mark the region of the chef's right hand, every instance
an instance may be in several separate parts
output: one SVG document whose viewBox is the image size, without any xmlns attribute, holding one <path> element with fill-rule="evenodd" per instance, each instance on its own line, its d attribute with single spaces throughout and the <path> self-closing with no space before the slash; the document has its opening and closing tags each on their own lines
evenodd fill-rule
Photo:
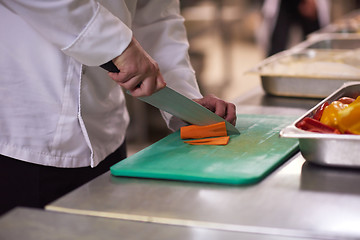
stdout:
<svg viewBox="0 0 360 240">
<path fill-rule="evenodd" d="M 134 37 L 131 42 L 125 51 L 121 55 L 117 57 L 112 60 L 120 72 L 117 73 L 111 72 L 108 73 L 111 78 L 124 88 L 129 91 L 132 96 L 136 97 L 145 96 L 149 96 L 155 92 L 165 87 L 166 84 L 160 72 L 158 65 L 145 51 L 140 45 Z"/>
</svg>

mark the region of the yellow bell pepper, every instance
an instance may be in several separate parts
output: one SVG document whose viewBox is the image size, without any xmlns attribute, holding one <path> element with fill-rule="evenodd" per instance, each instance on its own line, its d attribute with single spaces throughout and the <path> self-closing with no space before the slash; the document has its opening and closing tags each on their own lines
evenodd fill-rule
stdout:
<svg viewBox="0 0 360 240">
<path fill-rule="evenodd" d="M 360 101 L 354 101 L 354 102 L 348 105 L 349 106 L 343 109 L 338 113 L 339 117 L 338 125 L 341 132 L 347 132 L 355 134 L 360 134 Z"/>
<path fill-rule="evenodd" d="M 345 105 L 344 101 L 333 101 L 329 106 L 325 107 L 321 117 L 320 122 L 334 128 L 338 129 L 341 133 L 345 133 L 360 134 L 360 97 L 357 97 L 357 99 L 351 103 Z"/>
<path fill-rule="evenodd" d="M 355 99 L 356 100 L 351 103 L 352 104 L 360 103 L 360 96 L 359 96 Z"/>
<path fill-rule="evenodd" d="M 345 109 L 348 105 L 349 104 L 345 104 L 339 101 L 333 101 L 330 105 L 325 108 L 323 112 L 321 117 L 320 122 L 329 126 L 340 130 L 341 131 L 339 128 L 339 112 L 343 109 Z"/>
</svg>

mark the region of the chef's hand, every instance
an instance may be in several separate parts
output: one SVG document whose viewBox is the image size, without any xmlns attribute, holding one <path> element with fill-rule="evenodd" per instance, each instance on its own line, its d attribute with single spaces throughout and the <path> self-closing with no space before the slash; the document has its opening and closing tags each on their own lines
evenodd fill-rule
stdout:
<svg viewBox="0 0 360 240">
<path fill-rule="evenodd" d="M 219 116 L 223 118 L 227 121 L 234 125 L 236 124 L 236 108 L 234 104 L 224 101 L 220 99 L 213 95 L 208 95 L 201 99 L 192 99 L 196 102 L 210 110 L 215 113 Z"/>
<path fill-rule="evenodd" d="M 121 86 L 130 92 L 132 96 L 137 97 L 144 96 L 148 96 L 161 89 L 165 87 L 166 84 L 159 70 L 158 64 L 150 57 L 140 45 L 134 37 L 131 42 L 125 51 L 119 56 L 113 59 L 113 62 L 119 70 L 121 72 L 117 73 L 109 72 L 109 76 Z"/>
</svg>

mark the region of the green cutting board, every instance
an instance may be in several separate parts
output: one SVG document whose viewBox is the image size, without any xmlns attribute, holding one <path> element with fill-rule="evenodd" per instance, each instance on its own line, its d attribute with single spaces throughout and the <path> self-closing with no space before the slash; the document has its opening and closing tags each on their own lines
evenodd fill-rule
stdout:
<svg viewBox="0 0 360 240">
<path fill-rule="evenodd" d="M 264 178 L 298 150 L 298 139 L 287 139 L 278 137 L 280 130 L 295 120 L 295 117 L 283 116 L 255 115 L 238 115 L 236 128 L 240 131 L 240 135 L 231 135 L 228 145 L 223 146 L 195 145 L 188 145 L 181 140 L 179 131 L 173 133 L 150 146 L 114 165 L 110 168 L 112 175 L 117 176 L 148 178 L 178 180 L 186 181 L 219 183 L 224 184 L 250 184 L 258 182 Z"/>
</svg>

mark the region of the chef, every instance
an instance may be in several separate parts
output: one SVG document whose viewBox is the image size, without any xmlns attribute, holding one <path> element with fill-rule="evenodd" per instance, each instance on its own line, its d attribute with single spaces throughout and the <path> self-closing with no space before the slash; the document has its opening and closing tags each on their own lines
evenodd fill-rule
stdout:
<svg viewBox="0 0 360 240">
<path fill-rule="evenodd" d="M 16 206 L 42 207 L 61 196 L 108 170 L 111 165 L 126 157 L 125 135 L 129 120 L 122 89 L 128 90 L 134 97 L 147 96 L 167 86 L 202 104 L 230 122 L 235 123 L 236 118 L 234 105 L 212 96 L 203 97 L 200 93 L 196 81 L 194 71 L 190 64 L 188 53 L 188 44 L 182 18 L 179 13 L 179 2 L 175 0 L 120 0 L 114 1 L 72 0 L 33 1 L 23 0 L 0 0 L 1 30 L 0 46 L 1 50 L 0 76 L 0 184 L 2 193 L 0 200 L 0 214 Z M 175 130 L 183 124 L 180 120 L 162 111 L 162 115 L 170 129 Z M 120 73 L 110 73 L 98 67 L 111 61 L 119 68 Z"/>
<path fill-rule="evenodd" d="M 289 44 L 293 44 L 293 40 L 291 37 L 292 30 L 294 26 L 298 26 L 303 40 L 311 33 L 324 27 L 330 23 L 330 13 L 331 1 L 325 0 L 293 0 L 289 1 L 283 0 L 265 0 L 262 9 L 263 21 L 257 33 L 257 38 L 259 45 L 265 50 L 267 57 L 284 50 L 287 49 Z"/>
</svg>

